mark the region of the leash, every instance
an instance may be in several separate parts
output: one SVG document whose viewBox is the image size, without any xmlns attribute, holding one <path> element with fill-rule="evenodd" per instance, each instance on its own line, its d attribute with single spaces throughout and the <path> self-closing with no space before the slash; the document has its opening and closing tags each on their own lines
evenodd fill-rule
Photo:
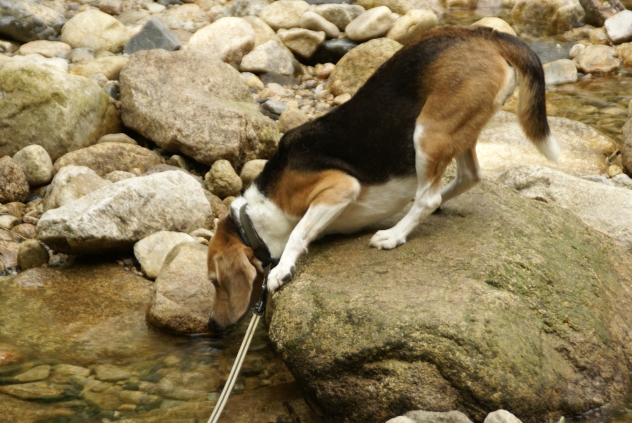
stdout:
<svg viewBox="0 0 632 423">
<path fill-rule="evenodd" d="M 259 300 L 253 309 L 253 315 L 230 373 L 219 398 L 207 423 L 217 423 L 233 388 L 249 347 L 257 326 L 260 320 L 264 315 L 265 311 L 267 296 L 267 279 L 271 266 L 269 265 L 265 267 L 263 286 L 261 296 Z"/>
</svg>

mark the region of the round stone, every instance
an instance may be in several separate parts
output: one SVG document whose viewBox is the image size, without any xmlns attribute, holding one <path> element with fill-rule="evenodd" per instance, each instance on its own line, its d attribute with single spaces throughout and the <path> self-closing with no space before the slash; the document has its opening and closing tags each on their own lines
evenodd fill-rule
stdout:
<svg viewBox="0 0 632 423">
<path fill-rule="evenodd" d="M 238 195 L 242 188 L 242 181 L 233 168 L 229 161 L 221 159 L 215 162 L 209 171 L 205 176 L 205 182 L 209 191 L 214 194 L 223 199 L 230 196 L 234 196 Z"/>
<path fill-rule="evenodd" d="M 37 186 L 45 184 L 51 181 L 53 172 L 53 165 L 50 157 L 47 151 L 39 145 L 29 145 L 16 153 L 13 157 L 13 161 L 17 163 L 23 170 L 27 181 L 30 186 Z"/>
</svg>

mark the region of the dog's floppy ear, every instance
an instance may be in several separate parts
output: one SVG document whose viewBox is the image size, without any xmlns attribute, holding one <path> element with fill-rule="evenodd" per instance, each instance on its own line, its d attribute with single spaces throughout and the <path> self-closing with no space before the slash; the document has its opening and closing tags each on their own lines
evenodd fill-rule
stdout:
<svg viewBox="0 0 632 423">
<path fill-rule="evenodd" d="M 233 324 L 247 312 L 251 297 L 254 282 L 257 276 L 257 270 L 252 262 L 253 256 L 252 250 L 246 246 L 235 243 L 229 243 L 223 251 L 212 258 L 213 269 L 209 268 L 209 276 L 215 287 L 216 292 L 211 319 L 224 328 Z"/>
</svg>

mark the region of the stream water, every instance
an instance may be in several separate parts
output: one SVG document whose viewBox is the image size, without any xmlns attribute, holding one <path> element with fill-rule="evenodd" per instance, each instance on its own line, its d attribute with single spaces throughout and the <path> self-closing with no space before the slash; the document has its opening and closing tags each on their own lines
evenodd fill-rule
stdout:
<svg viewBox="0 0 632 423">
<path fill-rule="evenodd" d="M 207 419 L 230 369 L 248 322 L 244 322 L 220 340 L 203 337 L 177 337 L 155 331 L 145 325 L 144 312 L 151 283 L 138 278 L 136 290 L 128 292 L 111 281 L 115 278 L 127 279 L 121 266 L 112 264 L 108 269 L 91 271 L 80 263 L 70 266 L 78 269 L 72 284 L 63 292 L 46 278 L 59 278 L 44 271 L 17 284 L 15 276 L 0 277 L 0 361 L 3 344 L 18 346 L 24 358 L 20 364 L 0 368 L 0 390 L 15 383 L 14 376 L 39 369 L 43 376 L 31 376 L 32 392 L 8 395 L 0 392 L 0 422 L 168 422 L 201 422 Z M 271 348 L 264 326 L 260 324 L 222 422 L 245 423 L 314 423 L 322 421 L 308 406 L 292 376 Z M 622 71 L 614 75 L 597 77 L 581 76 L 577 83 L 547 88 L 548 114 L 580 121 L 590 125 L 619 142 L 621 128 L 627 119 L 629 102 L 632 97 L 632 75 Z M 546 62 L 566 57 L 572 43 L 565 43 L 536 30 L 525 38 Z M 454 11 L 441 17 L 441 24 L 468 25 L 484 16 L 499 16 L 510 22 L 509 11 L 495 6 L 496 2 L 480 2 L 483 6 L 475 11 Z M 632 395 L 620 403 L 613 413 L 597 414 L 566 420 L 632 422 Z M 100 383 L 83 375 L 88 368 L 94 374 L 98 367 L 103 372 Z M 126 402 L 119 400 L 121 391 L 131 391 Z M 53 391 L 41 390 L 41 384 L 56 387 Z M 58 296 L 64 296 L 66 302 L 54 304 Z M 115 301 L 127 302 L 122 311 Z"/>
</svg>

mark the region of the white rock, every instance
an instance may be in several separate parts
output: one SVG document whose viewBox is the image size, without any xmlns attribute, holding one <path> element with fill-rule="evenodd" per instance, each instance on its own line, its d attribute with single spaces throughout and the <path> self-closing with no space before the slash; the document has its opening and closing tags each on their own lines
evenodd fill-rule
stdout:
<svg viewBox="0 0 632 423">
<path fill-rule="evenodd" d="M 96 174 L 92 169 L 82 166 L 64 166 L 56 174 L 46 192 L 42 205 L 44 211 L 54 209 L 70 203 L 85 195 L 112 183 L 103 179 Z"/>
<path fill-rule="evenodd" d="M 576 66 L 572 60 L 566 59 L 561 59 L 556 61 L 545 64 L 543 66 L 545 73 L 545 79 L 546 85 L 556 85 L 576 82 L 578 78 L 578 74 Z"/>
<path fill-rule="evenodd" d="M 13 56 L 13 60 L 53 67 L 62 71 L 67 72 L 69 67 L 68 61 L 62 58 L 56 57 L 52 58 L 48 58 L 43 56 L 39 54 L 29 54 L 24 56 L 20 55 Z"/>
<path fill-rule="evenodd" d="M 17 50 L 19 55 L 38 54 L 49 58 L 56 57 L 69 53 L 72 49 L 68 44 L 58 41 L 39 40 L 33 41 L 24 44 Z"/>
<path fill-rule="evenodd" d="M 147 10 L 152 14 L 158 14 L 163 12 L 166 10 L 166 6 L 162 5 L 163 4 L 152 2 L 150 2 L 146 4 Z"/>
<path fill-rule="evenodd" d="M 628 10 L 623 10 L 618 13 L 605 20 L 604 27 L 608 36 L 615 45 L 624 42 L 632 40 L 632 11 Z"/>
<path fill-rule="evenodd" d="M 586 47 L 585 45 L 581 44 L 575 44 L 569 51 L 569 56 L 572 60 L 573 59 L 579 55 Z"/>
<path fill-rule="evenodd" d="M 142 272 L 150 279 L 156 279 L 167 255 L 175 246 L 183 242 L 195 242 L 194 237 L 185 233 L 168 231 L 159 231 L 137 242 L 134 246 L 134 254 L 136 258 L 140 263 Z"/>
<path fill-rule="evenodd" d="M 489 413 L 485 419 L 484 423 L 523 423 L 511 413 L 505 410 L 501 409 L 491 413 Z"/>
<path fill-rule="evenodd" d="M 391 28 L 388 32 L 387 37 L 395 40 L 403 44 L 409 41 L 418 35 L 437 26 L 438 22 L 436 14 L 429 10 L 414 9 L 409 11 L 403 16 L 396 20 Z"/>
<path fill-rule="evenodd" d="M 243 189 L 249 187 L 257 176 L 261 173 L 267 161 L 262 159 L 255 159 L 245 163 L 241 171 L 239 176 L 242 181 L 242 185 Z"/>
<path fill-rule="evenodd" d="M 183 171 L 166 171 L 145 176 L 123 180 L 100 189 L 58 209 L 50 210 L 43 214 L 38 222 L 37 229 L 41 241 L 45 243 L 56 251 L 73 254 L 97 253 L 128 248 L 141 239 L 161 230 L 189 232 L 203 226 L 206 219 L 211 213 L 211 208 L 198 181 Z"/>
<path fill-rule="evenodd" d="M 288 30 L 282 29 L 278 30 L 278 35 L 282 42 L 294 53 L 306 58 L 311 57 L 319 46 L 324 42 L 326 37 L 325 33 L 321 31 L 317 32 L 301 28 L 293 28 Z"/>
<path fill-rule="evenodd" d="M 50 157 L 46 150 L 42 147 L 36 144 L 25 147 L 13 156 L 13 160 L 22 167 L 29 185 L 33 187 L 45 184 L 51 181 L 53 172 L 53 165 Z"/>
<path fill-rule="evenodd" d="M 338 4 L 321 4 L 314 7 L 313 11 L 322 16 L 327 20 L 337 26 L 340 31 L 344 31 L 347 25 L 352 21 L 365 12 L 364 7 L 358 5 Z"/>
<path fill-rule="evenodd" d="M 270 4 L 263 9 L 260 16 L 267 24 L 275 30 L 282 28 L 286 29 L 300 27 L 302 15 L 310 9 L 310 5 L 306 2 L 301 0 L 289 1 L 282 0 L 280 1 L 276 1 Z"/>
<path fill-rule="evenodd" d="M 301 17 L 301 27 L 307 29 L 315 31 L 323 31 L 328 39 L 334 38 L 338 38 L 340 31 L 336 25 L 328 21 L 323 17 L 321 15 L 311 11 L 306 11 Z"/>
<path fill-rule="evenodd" d="M 498 178 L 498 182 L 515 189 L 525 196 L 532 198 L 538 197 L 553 202 L 562 207 L 568 209 L 583 220 L 588 225 L 611 237 L 622 247 L 628 250 L 632 249 L 632 195 L 632 191 L 589 181 L 562 173 L 551 169 L 530 165 L 524 165 L 509 170 Z M 485 422 L 502 422 L 510 420 L 490 420 Z"/>
<path fill-rule="evenodd" d="M 251 25 L 245 20 L 241 18 L 229 17 L 225 17 L 220 19 L 196 32 L 191 38 L 187 45 L 187 49 L 205 54 L 210 57 L 215 57 L 237 68 L 241 62 L 244 55 L 250 52 L 255 47 L 255 33 Z"/>
<path fill-rule="evenodd" d="M 291 75 L 294 70 L 292 54 L 285 48 L 275 41 L 270 40 L 254 49 L 243 57 L 240 67 L 242 71 L 262 73 L 275 72 L 284 75 Z"/>
<path fill-rule="evenodd" d="M 17 217 L 10 215 L 4 215 L 0 214 L 0 229 L 5 229 L 10 230 L 14 227 L 19 223 L 19 219 Z"/>
<path fill-rule="evenodd" d="M 69 20 L 62 29 L 61 34 L 61 40 L 74 48 L 84 47 L 92 49 L 94 52 L 107 51 L 115 53 L 120 52 L 131 37 L 131 34 L 123 24 L 113 17 L 107 14 L 97 10 L 87 10 L 89 11 L 79 13 Z"/>
<path fill-rule="evenodd" d="M 494 29 L 498 31 L 508 33 L 515 36 L 517 35 L 514 29 L 504 20 L 500 18 L 496 17 L 485 17 L 474 23 L 470 26 L 480 26 L 489 27 Z"/>
<path fill-rule="evenodd" d="M 386 34 L 393 24 L 394 22 L 393 16 L 389 8 L 385 6 L 379 6 L 363 13 L 355 19 L 346 27 L 345 31 L 349 39 L 359 42 L 363 42 L 371 39 L 378 38 Z"/>
</svg>

